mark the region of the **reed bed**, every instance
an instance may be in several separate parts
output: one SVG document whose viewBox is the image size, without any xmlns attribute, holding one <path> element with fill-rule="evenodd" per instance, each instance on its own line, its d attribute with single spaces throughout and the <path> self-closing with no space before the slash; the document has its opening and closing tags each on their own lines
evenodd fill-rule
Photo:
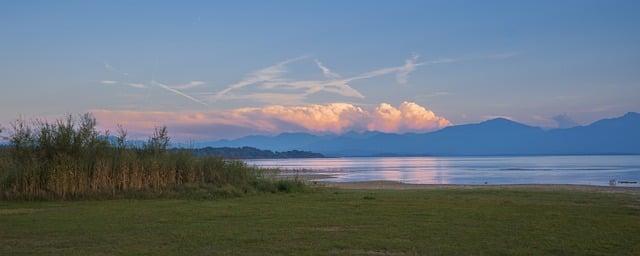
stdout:
<svg viewBox="0 0 640 256">
<path fill-rule="evenodd" d="M 240 161 L 231 161 L 216 157 L 197 157 L 185 150 L 168 150 L 170 140 L 166 127 L 156 128 L 153 135 L 142 146 L 132 146 L 127 140 L 127 131 L 120 127 L 114 137 L 107 132 L 101 133 L 96 128 L 96 120 L 91 114 L 85 114 L 76 118 L 69 116 L 52 123 L 38 120 L 30 121 L 19 120 L 13 123 L 8 145 L 0 148 L 0 198 L 19 200 L 59 200 L 101 198 L 135 197 L 190 196 L 201 198 L 213 198 L 221 196 L 235 196 L 249 193 L 266 192 L 291 191 L 302 188 L 304 184 L 299 180 L 277 180 L 271 178 L 260 170 L 249 166 Z"/>
</svg>

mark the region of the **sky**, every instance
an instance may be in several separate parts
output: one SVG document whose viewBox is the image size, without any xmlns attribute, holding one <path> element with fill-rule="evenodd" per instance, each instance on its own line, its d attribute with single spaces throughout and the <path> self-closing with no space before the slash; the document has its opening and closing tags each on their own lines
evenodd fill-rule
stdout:
<svg viewBox="0 0 640 256">
<path fill-rule="evenodd" d="M 531 125 L 546 127 L 569 127 L 640 110 L 640 14 L 640 1 L 579 1 L 210 1 L 13 1 L 0 4 L 0 124 L 7 128 L 14 118 L 55 118 L 65 114 L 94 113 L 101 128 L 113 130 L 120 123 L 135 136 L 143 136 L 157 125 L 168 125 L 170 133 L 183 140 L 233 138 L 251 134 L 276 134 L 282 132 L 340 133 L 348 131 L 425 132 L 452 125 L 478 122 L 497 117 L 504 117 Z"/>
</svg>

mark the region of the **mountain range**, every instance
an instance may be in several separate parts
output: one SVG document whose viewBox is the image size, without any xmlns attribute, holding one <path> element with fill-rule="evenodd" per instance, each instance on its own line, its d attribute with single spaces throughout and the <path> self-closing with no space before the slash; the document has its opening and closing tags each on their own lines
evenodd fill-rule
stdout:
<svg viewBox="0 0 640 256">
<path fill-rule="evenodd" d="M 585 126 L 549 130 L 520 123 L 502 118 L 488 120 L 480 123 L 451 126 L 430 133 L 411 133 L 399 134 L 376 132 L 350 132 L 339 135 L 332 134 L 318 135 L 303 133 L 285 133 L 274 136 L 253 135 L 231 140 L 222 140 L 196 143 L 196 147 L 241 147 L 245 146 L 278 151 L 300 150 L 316 152 L 329 156 L 387 156 L 398 155 L 407 156 L 430 155 L 444 156 L 529 155 L 577 155 L 600 154 L 640 154 L 640 113 L 630 112 L 620 117 L 600 120 Z"/>
<path fill-rule="evenodd" d="M 290 158 L 324 158 L 322 154 L 303 151 L 295 150 L 282 152 L 267 150 L 262 150 L 251 147 L 243 147 L 235 148 L 223 147 L 219 148 L 207 147 L 203 147 L 205 148 L 190 149 L 188 150 L 197 156 L 216 156 L 228 159 L 267 159 Z"/>
</svg>

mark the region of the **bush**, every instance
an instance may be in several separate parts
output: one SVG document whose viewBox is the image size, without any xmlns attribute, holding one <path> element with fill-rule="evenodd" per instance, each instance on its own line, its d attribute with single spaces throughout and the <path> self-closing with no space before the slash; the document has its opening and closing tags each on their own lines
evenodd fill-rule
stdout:
<svg viewBox="0 0 640 256">
<path fill-rule="evenodd" d="M 197 157 L 185 150 L 167 150 L 170 141 L 166 127 L 157 128 L 151 138 L 141 147 L 130 147 L 126 141 L 126 130 L 120 127 L 114 140 L 107 132 L 101 133 L 96 130 L 96 120 L 89 113 L 76 118 L 70 116 L 52 123 L 38 121 L 30 123 L 20 119 L 14 123 L 9 146 L 0 148 L 0 199 L 50 199 L 111 198 L 127 196 L 137 197 L 185 195 L 192 198 L 205 198 L 224 197 L 259 192 L 287 192 L 300 191 L 304 185 L 302 181 L 276 180 L 266 178 L 262 171 L 248 166 L 240 161 L 231 161 L 216 157 Z"/>
<path fill-rule="evenodd" d="M 276 183 L 277 188 L 278 192 L 287 192 L 285 193 L 299 192 L 303 191 L 305 187 L 305 183 L 303 181 L 296 179 L 285 179 L 283 180 L 277 180 Z"/>
</svg>

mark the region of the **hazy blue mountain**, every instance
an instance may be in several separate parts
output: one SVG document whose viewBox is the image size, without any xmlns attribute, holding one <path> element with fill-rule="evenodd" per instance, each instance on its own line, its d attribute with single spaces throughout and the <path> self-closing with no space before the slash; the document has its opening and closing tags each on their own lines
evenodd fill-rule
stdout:
<svg viewBox="0 0 640 256">
<path fill-rule="evenodd" d="M 190 149 L 175 149 L 178 150 L 187 150 L 198 156 L 216 156 L 231 159 L 270 159 L 293 158 L 324 158 L 322 154 L 304 151 L 295 150 L 282 152 L 267 150 L 262 150 L 251 147 L 241 147 L 237 148 L 223 147 L 219 148 L 205 147 L 206 148 Z"/>
<path fill-rule="evenodd" d="M 283 133 L 276 136 L 264 136 L 256 135 L 248 136 L 233 140 L 222 140 L 210 142 L 203 142 L 195 143 L 195 147 L 241 147 L 245 146 L 278 151 L 296 150 L 310 144 L 332 137 L 336 137 L 336 135 L 315 135 L 304 133 Z"/>
<path fill-rule="evenodd" d="M 564 154 L 572 153 L 577 154 L 640 154 L 640 114 L 631 112 L 621 117 L 609 119 L 604 119 L 593 123 L 587 126 L 581 126 L 565 129 L 558 129 L 549 131 L 548 144 L 552 145 L 553 153 Z"/>
<path fill-rule="evenodd" d="M 234 140 L 225 140 L 205 143 L 201 146 L 230 147 L 247 146 L 280 151 L 293 150 L 302 150 L 316 152 L 331 156 L 415 155 L 538 155 L 561 154 L 640 154 L 640 113 L 628 113 L 621 117 L 601 120 L 588 125 L 569 128 L 546 130 L 501 118 L 494 119 L 475 124 L 467 124 L 448 127 L 435 132 L 423 133 L 394 134 L 377 132 L 349 132 L 342 135 L 315 135 L 303 133 L 285 133 L 275 136 L 249 136 Z"/>
</svg>

